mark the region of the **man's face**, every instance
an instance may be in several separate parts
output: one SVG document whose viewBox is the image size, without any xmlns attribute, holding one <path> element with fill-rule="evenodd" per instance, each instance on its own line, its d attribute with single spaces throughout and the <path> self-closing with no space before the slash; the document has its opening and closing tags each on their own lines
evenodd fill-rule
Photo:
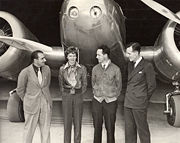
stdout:
<svg viewBox="0 0 180 143">
<path fill-rule="evenodd" d="M 77 57 L 75 53 L 70 53 L 67 55 L 68 63 L 71 65 L 75 65 Z"/>
<path fill-rule="evenodd" d="M 41 67 L 45 65 L 46 60 L 44 54 L 42 53 L 38 53 L 38 59 L 35 59 L 34 61 L 37 65 L 37 66 Z"/>
<path fill-rule="evenodd" d="M 104 55 L 102 49 L 98 49 L 96 53 L 96 58 L 97 58 L 99 63 L 102 63 L 104 60 Z"/>
<path fill-rule="evenodd" d="M 131 61 L 135 62 L 138 56 L 138 51 L 133 51 L 132 47 L 128 47 L 126 50 L 126 54 L 130 61 L 133 62 Z"/>
</svg>

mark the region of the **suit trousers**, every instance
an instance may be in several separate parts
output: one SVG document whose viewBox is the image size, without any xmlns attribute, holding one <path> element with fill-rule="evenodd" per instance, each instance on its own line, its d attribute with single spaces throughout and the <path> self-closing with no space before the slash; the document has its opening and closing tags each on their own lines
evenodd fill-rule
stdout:
<svg viewBox="0 0 180 143">
<path fill-rule="evenodd" d="M 135 109 L 124 107 L 125 124 L 125 143 L 137 143 L 137 133 L 138 131 L 140 142 L 143 143 L 150 143 L 150 133 L 148 124 L 147 119 L 147 109 Z"/>
<path fill-rule="evenodd" d="M 117 109 L 117 101 L 112 101 L 114 102 L 107 103 L 104 101 L 101 103 L 97 101 L 97 100 L 93 98 L 92 103 L 92 114 L 93 118 L 94 132 L 94 143 L 101 143 L 102 141 L 102 131 L 103 117 L 105 121 L 105 126 L 107 133 L 107 143 L 115 143 L 115 139 L 114 135 L 115 129 L 116 113 Z"/>
<path fill-rule="evenodd" d="M 81 141 L 81 127 L 82 123 L 83 107 L 83 99 L 82 94 L 73 94 L 73 95 L 68 93 L 64 93 L 62 97 L 63 114 L 64 118 L 64 143 L 71 143 L 71 138 L 72 122 L 74 125 L 74 143 L 80 143 Z"/>
<path fill-rule="evenodd" d="M 32 143 L 32 141 L 37 125 L 39 124 L 40 131 L 41 137 L 41 143 L 50 143 L 50 130 L 51 118 L 52 112 L 50 106 L 47 102 L 44 96 L 39 97 L 41 98 L 40 108 L 37 113 L 33 114 L 25 113 L 25 125 L 24 130 L 23 143 Z"/>
</svg>

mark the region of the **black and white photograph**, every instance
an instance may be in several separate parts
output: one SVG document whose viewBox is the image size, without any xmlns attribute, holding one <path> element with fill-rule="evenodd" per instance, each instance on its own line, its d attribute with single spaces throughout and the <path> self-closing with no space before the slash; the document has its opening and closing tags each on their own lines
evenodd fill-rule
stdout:
<svg viewBox="0 0 180 143">
<path fill-rule="evenodd" d="M 180 0 L 0 0 L 0 143 L 118 143 L 180 143 L 180 133 Z"/>
</svg>

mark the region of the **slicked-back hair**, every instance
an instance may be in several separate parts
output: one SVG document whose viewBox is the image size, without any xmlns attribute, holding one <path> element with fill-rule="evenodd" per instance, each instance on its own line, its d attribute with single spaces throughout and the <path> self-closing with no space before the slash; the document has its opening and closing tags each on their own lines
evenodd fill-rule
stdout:
<svg viewBox="0 0 180 143">
<path fill-rule="evenodd" d="M 108 46 L 104 45 L 101 46 L 97 48 L 100 49 L 102 49 L 102 53 L 105 54 L 107 54 L 109 59 L 110 54 L 110 50 Z"/>
<path fill-rule="evenodd" d="M 127 48 L 132 46 L 132 50 L 135 51 L 137 51 L 139 54 L 141 50 L 141 45 L 137 42 L 132 42 L 128 44 L 127 47 Z"/>
<path fill-rule="evenodd" d="M 65 57 L 67 61 L 67 58 L 68 54 L 73 53 L 71 54 L 76 54 L 77 59 L 78 57 L 78 48 L 74 46 L 72 46 L 68 47 L 65 51 Z"/>
<path fill-rule="evenodd" d="M 31 63 L 35 62 L 34 61 L 34 59 L 38 59 L 38 53 L 42 53 L 42 54 L 44 53 L 40 50 L 35 50 L 37 51 L 32 52 L 31 57 Z"/>
</svg>

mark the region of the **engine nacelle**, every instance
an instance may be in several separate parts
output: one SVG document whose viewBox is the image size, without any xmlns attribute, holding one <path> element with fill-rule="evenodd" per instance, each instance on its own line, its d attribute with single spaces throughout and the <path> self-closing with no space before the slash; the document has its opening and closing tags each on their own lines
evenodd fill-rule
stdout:
<svg viewBox="0 0 180 143">
<path fill-rule="evenodd" d="M 152 60 L 158 74 L 159 79 L 164 81 L 165 82 L 171 82 L 175 84 L 172 84 L 176 87 L 174 91 L 166 95 L 166 108 L 164 112 L 167 116 L 167 120 L 169 124 L 176 127 L 180 127 L 180 92 L 179 88 L 180 74 L 180 25 L 173 21 L 169 20 L 164 27 L 162 32 L 159 36 L 157 40 L 153 49 L 149 50 L 144 50 L 141 52 L 145 54 L 145 58 Z M 180 16 L 180 12 L 178 12 L 177 15 Z"/>
<path fill-rule="evenodd" d="M 153 58 L 155 66 L 160 76 L 161 76 L 165 79 L 171 81 L 179 81 L 180 79 L 180 25 L 177 24 L 177 23 L 170 20 L 169 20 L 164 27 L 162 32 L 159 36 L 155 44 L 155 48 L 153 54 Z M 176 14 L 180 16 L 180 12 L 179 12 Z"/>
<path fill-rule="evenodd" d="M 3 43 L 0 43 L 0 76 L 3 77 L 13 80 L 14 80 L 18 77 L 17 76 L 21 69 L 29 64 L 30 60 L 29 52 L 16 49 L 16 48 L 9 46 Z M 13 15 L 6 12 L 0 11 L 0 35 L 5 36 L 10 36 L 18 38 L 22 38 L 29 39 L 34 41 L 38 41 L 38 40 L 23 24 L 23 23 L 14 16 Z"/>
</svg>

